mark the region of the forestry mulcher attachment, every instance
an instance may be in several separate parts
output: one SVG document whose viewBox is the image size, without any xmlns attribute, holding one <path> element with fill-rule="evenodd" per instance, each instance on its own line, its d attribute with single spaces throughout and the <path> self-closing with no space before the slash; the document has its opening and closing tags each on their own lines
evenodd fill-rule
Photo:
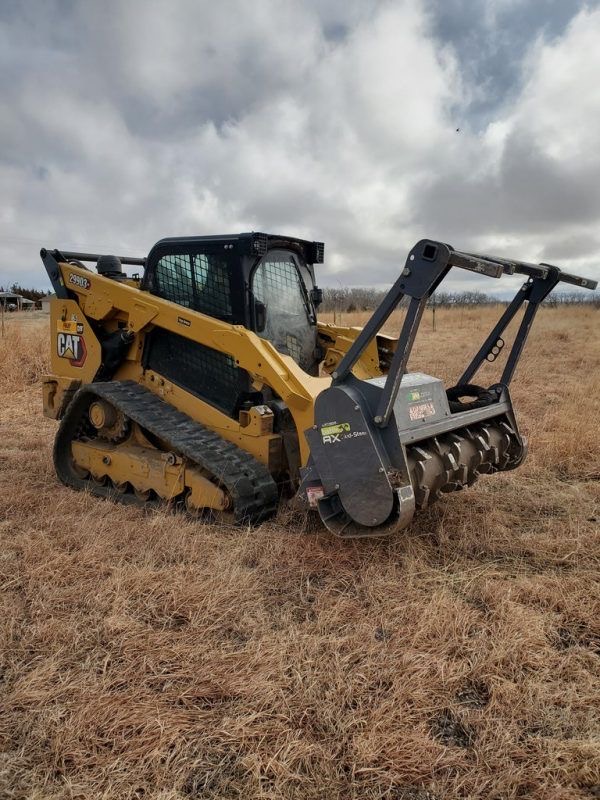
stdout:
<svg viewBox="0 0 600 800">
<path fill-rule="evenodd" d="M 508 388 L 539 304 L 559 282 L 595 289 L 596 283 L 561 271 L 558 267 L 461 252 L 441 242 L 422 240 L 411 250 L 396 282 L 363 329 L 320 323 L 316 313 L 323 294 L 315 285 L 314 265 L 323 261 L 323 244 L 282 236 L 247 234 L 163 239 L 142 259 L 42 249 L 41 255 L 56 295 L 51 304 L 52 373 L 43 382 L 45 415 L 60 420 L 53 456 L 59 478 L 67 485 L 100 496 L 148 506 L 167 502 L 209 519 L 256 523 L 273 516 L 282 499 L 295 494 L 318 513 L 329 530 L 342 537 L 378 536 L 400 530 L 442 494 L 470 486 L 480 474 L 515 469 L 525 458 L 526 446 L 515 418 Z M 519 273 L 527 279 L 452 389 L 428 374 L 407 372 L 410 353 L 427 301 L 453 266 L 493 278 Z M 524 304 L 525 309 L 498 382 L 486 388 L 473 385 L 473 377 L 484 361 L 494 361 L 504 346 L 505 329 Z M 404 297 L 406 311 L 398 340 L 382 334 L 381 329 Z M 122 264 L 138 267 L 141 274 L 124 274 Z"/>
</svg>

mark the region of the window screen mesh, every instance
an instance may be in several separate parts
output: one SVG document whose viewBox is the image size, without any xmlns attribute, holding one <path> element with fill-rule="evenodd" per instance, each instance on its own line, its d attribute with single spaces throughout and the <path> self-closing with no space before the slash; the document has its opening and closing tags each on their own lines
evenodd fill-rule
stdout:
<svg viewBox="0 0 600 800">
<path fill-rule="evenodd" d="M 278 312 L 296 315 L 306 318 L 307 314 L 300 278 L 292 256 L 282 256 L 276 259 L 265 259 L 257 268 L 254 276 L 253 289 L 255 297 L 260 301 L 275 306 Z"/>
<path fill-rule="evenodd" d="M 151 335 L 146 365 L 177 385 L 195 394 L 221 409 L 232 416 L 245 380 L 247 384 L 247 373 L 239 368 L 232 357 L 163 329 L 156 329 Z"/>
<path fill-rule="evenodd" d="M 267 254 L 256 268 L 252 280 L 252 288 L 255 298 L 266 306 L 266 326 L 260 335 L 272 342 L 279 351 L 290 356 L 306 371 L 312 371 L 315 362 L 316 328 L 310 316 L 306 291 L 293 255 L 284 251 L 272 251 Z"/>
<path fill-rule="evenodd" d="M 288 333 L 286 336 L 286 347 L 287 351 L 292 358 L 298 363 L 300 363 L 302 356 L 302 348 L 301 343 L 297 337 L 292 334 Z"/>
<path fill-rule="evenodd" d="M 232 313 L 229 271 L 227 262 L 217 255 L 211 254 L 181 254 L 163 256 L 158 262 L 154 277 L 154 294 L 183 306 L 222 319 L 229 319 Z"/>
</svg>

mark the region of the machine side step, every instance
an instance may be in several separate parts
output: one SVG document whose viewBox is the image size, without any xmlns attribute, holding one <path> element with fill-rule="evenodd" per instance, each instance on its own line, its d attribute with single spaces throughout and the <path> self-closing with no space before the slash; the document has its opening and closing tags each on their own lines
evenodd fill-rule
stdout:
<svg viewBox="0 0 600 800">
<path fill-rule="evenodd" d="M 179 411 L 145 388 L 132 381 L 92 383 L 82 387 L 75 395 L 59 427 L 54 446 L 54 461 L 57 473 L 63 483 L 77 489 L 88 489 L 88 482 L 77 474 L 71 463 L 71 441 L 82 435 L 88 429 L 87 412 L 91 403 L 98 398 L 103 398 L 144 429 L 166 444 L 168 448 L 212 475 L 232 496 L 236 521 L 258 523 L 272 516 L 276 511 L 278 504 L 278 493 L 276 484 L 266 467 L 249 454 Z M 99 495 L 114 498 L 115 494 L 110 487 L 94 486 L 92 490 Z"/>
</svg>

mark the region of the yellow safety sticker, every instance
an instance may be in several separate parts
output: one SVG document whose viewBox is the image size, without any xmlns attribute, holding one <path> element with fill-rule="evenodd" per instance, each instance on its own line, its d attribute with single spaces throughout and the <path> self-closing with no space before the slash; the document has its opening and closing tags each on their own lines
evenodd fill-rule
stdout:
<svg viewBox="0 0 600 800">
<path fill-rule="evenodd" d="M 83 323 L 71 320 L 57 320 L 57 332 L 61 333 L 82 334 L 84 329 Z"/>
</svg>

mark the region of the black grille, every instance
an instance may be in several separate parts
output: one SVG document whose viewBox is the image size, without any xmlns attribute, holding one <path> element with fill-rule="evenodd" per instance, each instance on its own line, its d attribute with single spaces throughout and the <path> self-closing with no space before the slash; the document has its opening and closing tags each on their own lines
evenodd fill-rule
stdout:
<svg viewBox="0 0 600 800">
<path fill-rule="evenodd" d="M 324 242 L 312 242 L 309 248 L 309 257 L 308 259 L 309 263 L 323 263 L 324 259 Z"/>
<path fill-rule="evenodd" d="M 177 385 L 216 406 L 231 416 L 234 414 L 239 397 L 248 387 L 248 377 L 246 372 L 237 367 L 232 357 L 170 332 L 163 329 L 156 329 L 150 336 L 144 366 L 157 372 Z"/>
<path fill-rule="evenodd" d="M 154 294 L 183 306 L 220 319 L 230 319 L 232 315 L 229 268 L 227 262 L 221 257 L 215 254 L 196 253 L 191 254 L 166 255 L 159 259 L 154 275 Z"/>
<path fill-rule="evenodd" d="M 251 238 L 252 243 L 251 247 L 253 255 L 262 255 L 267 252 L 268 242 L 268 235 L 261 233 L 253 233 Z"/>
</svg>

